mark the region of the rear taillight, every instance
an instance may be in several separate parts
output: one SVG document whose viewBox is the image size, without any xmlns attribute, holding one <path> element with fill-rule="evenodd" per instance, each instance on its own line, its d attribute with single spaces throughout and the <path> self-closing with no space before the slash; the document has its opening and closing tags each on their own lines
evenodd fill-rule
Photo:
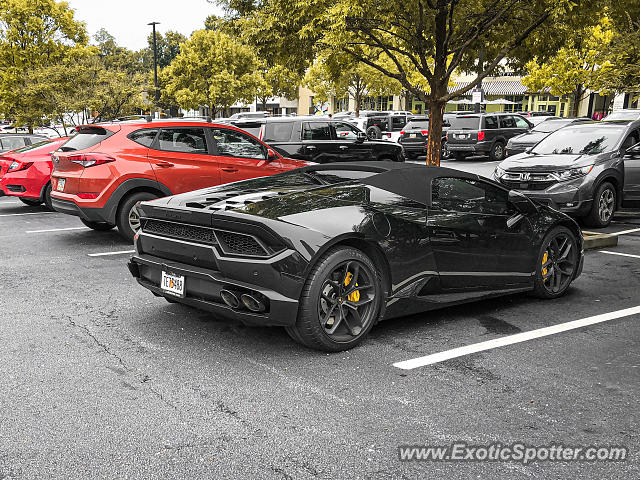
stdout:
<svg viewBox="0 0 640 480">
<path fill-rule="evenodd" d="M 114 162 L 115 158 L 104 154 L 94 153 L 86 154 L 71 155 L 67 157 L 70 162 L 78 164 L 86 168 L 89 167 Z"/>
<path fill-rule="evenodd" d="M 405 133 L 405 131 L 404 130 L 400 132 L 400 135 L 404 135 Z"/>
<path fill-rule="evenodd" d="M 428 130 L 421 130 L 421 134 L 426 136 L 428 134 Z"/>
<path fill-rule="evenodd" d="M 448 141 L 449 139 L 449 135 L 447 132 L 445 135 L 445 140 Z"/>
<path fill-rule="evenodd" d="M 16 160 L 14 160 L 9 167 L 7 171 L 10 172 L 15 172 L 25 170 L 32 166 L 34 162 L 27 162 L 23 163 Z"/>
<path fill-rule="evenodd" d="M 477 140 L 480 141 L 484 140 L 485 136 L 485 132 L 483 131 L 479 131 L 478 133 Z"/>
</svg>

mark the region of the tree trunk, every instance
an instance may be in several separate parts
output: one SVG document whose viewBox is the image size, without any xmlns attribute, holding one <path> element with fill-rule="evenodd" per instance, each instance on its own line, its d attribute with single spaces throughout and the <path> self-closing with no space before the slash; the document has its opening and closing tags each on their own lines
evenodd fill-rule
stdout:
<svg viewBox="0 0 640 480">
<path fill-rule="evenodd" d="M 579 108 L 579 104 L 582 99 L 582 97 L 584 93 L 584 89 L 582 85 L 577 85 L 575 90 L 574 93 L 574 102 L 572 110 L 572 116 L 576 118 L 578 117 Z"/>
<path fill-rule="evenodd" d="M 436 100 L 432 100 L 428 103 L 429 109 L 429 126 L 427 148 L 426 164 L 432 166 L 440 166 L 440 162 L 442 142 L 443 114 L 447 103 Z"/>
</svg>

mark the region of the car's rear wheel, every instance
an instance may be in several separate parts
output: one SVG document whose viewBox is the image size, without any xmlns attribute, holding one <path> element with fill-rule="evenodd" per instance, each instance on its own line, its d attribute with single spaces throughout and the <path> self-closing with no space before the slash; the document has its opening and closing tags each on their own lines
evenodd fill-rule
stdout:
<svg viewBox="0 0 640 480">
<path fill-rule="evenodd" d="M 52 203 L 51 194 L 52 188 L 51 183 L 48 183 L 44 191 L 43 198 L 45 206 L 50 210 L 53 210 Z"/>
<path fill-rule="evenodd" d="M 141 225 L 139 216 L 135 207 L 140 202 L 159 198 L 155 194 L 148 192 L 138 192 L 127 197 L 121 202 L 116 215 L 116 222 L 120 235 L 128 241 L 132 241 L 135 234 L 139 229 Z"/>
<path fill-rule="evenodd" d="M 19 200 L 26 205 L 31 206 L 37 206 L 41 204 L 42 202 L 38 199 L 32 199 L 19 197 Z"/>
<path fill-rule="evenodd" d="M 292 327 L 288 327 L 287 331 L 293 339 L 311 348 L 335 352 L 349 349 L 360 343 L 373 326 L 378 317 L 382 302 L 381 276 L 372 262 L 361 250 L 347 247 L 337 247 L 329 251 L 322 257 L 309 275 L 301 296 L 297 323 Z"/>
<path fill-rule="evenodd" d="M 90 220 L 81 219 L 81 222 L 86 226 L 96 231 L 107 231 L 112 229 L 116 226 L 115 225 L 107 222 L 89 221 Z"/>
<path fill-rule="evenodd" d="M 461 153 L 457 152 L 453 154 L 453 156 L 457 161 L 461 161 L 465 160 L 466 156 L 464 153 Z"/>
<path fill-rule="evenodd" d="M 578 243 L 574 233 L 566 227 L 560 226 L 554 228 L 545 236 L 539 253 L 534 283 L 534 294 L 541 298 L 556 298 L 564 294 L 574 278 L 579 260 Z"/>
<path fill-rule="evenodd" d="M 505 157 L 505 148 L 503 143 L 497 140 L 493 145 L 489 153 L 490 160 L 495 161 L 502 161 Z"/>
<path fill-rule="evenodd" d="M 595 193 L 591 209 L 588 215 L 584 218 L 584 222 L 587 226 L 601 228 L 608 226 L 611 221 L 617 204 L 616 191 L 615 187 L 610 182 L 603 182 L 598 188 Z"/>
</svg>

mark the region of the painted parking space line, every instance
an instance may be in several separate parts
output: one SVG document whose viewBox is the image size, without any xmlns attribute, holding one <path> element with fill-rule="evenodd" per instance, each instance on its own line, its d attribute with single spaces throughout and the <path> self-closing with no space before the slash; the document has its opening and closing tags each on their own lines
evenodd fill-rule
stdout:
<svg viewBox="0 0 640 480">
<path fill-rule="evenodd" d="M 393 366 L 404 370 L 409 370 L 480 352 L 492 349 L 527 341 L 560 333 L 579 328 L 634 315 L 640 314 L 640 306 L 636 306 L 630 308 L 597 315 L 569 322 L 495 339 L 466 346 L 404 361 L 394 363 Z"/>
<path fill-rule="evenodd" d="M 600 253 L 604 253 L 605 254 L 622 256 L 627 257 L 636 258 L 640 259 L 640 255 L 628 254 L 620 252 L 616 252 L 603 250 L 599 250 Z"/>
<path fill-rule="evenodd" d="M 89 257 L 94 257 L 109 256 L 113 255 L 130 254 L 135 252 L 135 250 L 128 250 L 124 251 L 116 251 L 112 252 L 96 253 L 88 254 Z"/>
<path fill-rule="evenodd" d="M 20 213 L 4 214 L 0 214 L 0 218 L 1 217 L 20 216 L 31 215 L 52 214 L 57 214 L 60 212 L 52 212 L 47 211 L 43 212 L 38 212 Z"/>
<path fill-rule="evenodd" d="M 614 232 L 610 234 L 612 235 L 623 235 L 638 232 L 640 232 L 640 228 L 635 228 L 633 229 L 625 230 L 618 232 Z"/>
<path fill-rule="evenodd" d="M 89 230 L 89 227 L 72 227 L 68 228 L 61 228 L 51 229 L 35 230 L 25 231 L 25 233 L 41 233 L 58 232 L 63 231 L 84 230 Z"/>
</svg>

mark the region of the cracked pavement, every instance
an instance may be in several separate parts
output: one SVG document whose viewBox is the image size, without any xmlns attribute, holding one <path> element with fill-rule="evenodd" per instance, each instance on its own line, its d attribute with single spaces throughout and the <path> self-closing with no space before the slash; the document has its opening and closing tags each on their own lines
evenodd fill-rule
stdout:
<svg viewBox="0 0 640 480">
<path fill-rule="evenodd" d="M 640 330 L 637 317 L 628 317 L 555 336 L 485 352 L 410 371 L 395 369 L 393 362 L 639 304 L 640 260 L 588 252 L 584 273 L 566 297 L 549 303 L 520 295 L 390 321 L 377 326 L 363 345 L 349 352 L 328 355 L 299 347 L 278 328 L 250 328 L 156 298 L 136 284 L 126 268 L 127 255 L 88 258 L 87 253 L 127 250 L 128 246 L 113 232 L 74 230 L 27 235 L 28 230 L 79 227 L 79 219 L 56 214 L 0 217 L 0 346 L 0 479 L 83 478 L 255 478 L 266 479 L 343 478 L 640 478 L 638 451 L 639 442 Z M 631 449 L 631 460 L 623 463 L 536 463 L 525 466 L 514 463 L 403 463 L 398 460 L 397 445 L 409 444 L 441 445 L 459 440 L 475 443 L 507 442 L 625 445 Z M 5 197 L 0 199 L 0 215 L 44 211 Z M 620 238 L 619 251 L 640 256 L 640 232 Z M 624 230 L 640 223 L 638 216 L 623 216 L 609 231 Z"/>
</svg>

